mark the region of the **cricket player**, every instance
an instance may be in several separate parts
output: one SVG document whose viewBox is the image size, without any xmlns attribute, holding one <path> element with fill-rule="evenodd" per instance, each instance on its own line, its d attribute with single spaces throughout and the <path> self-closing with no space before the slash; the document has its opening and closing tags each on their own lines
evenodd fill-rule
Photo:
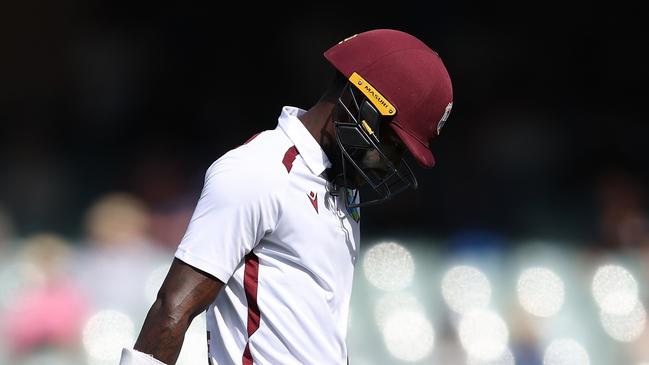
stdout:
<svg viewBox="0 0 649 365">
<path fill-rule="evenodd" d="M 407 152 L 423 167 L 430 168 L 435 162 L 428 142 L 439 134 L 452 108 L 452 87 L 448 73 L 438 54 L 412 35 L 397 30 L 377 29 L 352 36 L 327 50 L 324 55 L 336 70 L 336 78 L 317 103 L 308 110 L 283 107 L 277 128 L 259 133 L 244 144 L 228 152 L 211 165 L 207 171 L 202 193 L 168 274 L 149 312 L 133 349 L 123 349 L 121 364 L 175 364 L 186 332 L 194 316 L 206 311 L 207 327 L 208 365 L 255 365 L 348 364 L 346 341 L 348 317 L 354 267 L 359 257 L 359 207 L 387 201 L 400 192 L 418 186 L 415 177 L 403 158 Z M 358 192 L 363 187 L 363 200 Z"/>
</svg>

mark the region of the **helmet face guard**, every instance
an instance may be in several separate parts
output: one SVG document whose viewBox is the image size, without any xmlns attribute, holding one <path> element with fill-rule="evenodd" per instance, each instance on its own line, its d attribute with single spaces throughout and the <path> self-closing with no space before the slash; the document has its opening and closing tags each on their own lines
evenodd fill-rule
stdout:
<svg viewBox="0 0 649 365">
<path fill-rule="evenodd" d="M 409 188 L 417 189 L 417 181 L 412 171 L 406 162 L 401 159 L 393 162 L 381 147 L 381 143 L 386 141 L 381 141 L 381 127 L 386 125 L 391 118 L 382 115 L 363 93 L 359 91 L 353 83 L 348 81 L 337 101 L 334 117 L 335 137 L 341 152 L 342 176 L 345 198 L 345 205 L 349 209 L 377 204 L 388 200 Z M 352 170 L 357 173 L 366 183 L 368 192 L 363 191 L 363 196 L 370 198 L 363 202 L 357 202 L 358 191 L 360 187 L 358 183 L 350 180 Z"/>
</svg>

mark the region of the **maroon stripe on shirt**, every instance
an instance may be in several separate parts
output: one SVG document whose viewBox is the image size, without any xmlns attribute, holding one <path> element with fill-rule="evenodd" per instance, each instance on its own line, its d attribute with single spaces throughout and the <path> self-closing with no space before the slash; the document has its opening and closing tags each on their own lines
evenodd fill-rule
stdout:
<svg viewBox="0 0 649 365">
<path fill-rule="evenodd" d="M 286 152 L 283 158 L 282 162 L 286 168 L 288 173 L 290 173 L 294 161 L 296 157 L 299 153 L 296 147 L 292 145 Z"/>
<path fill-rule="evenodd" d="M 243 365 L 253 365 L 252 355 L 251 355 L 249 347 L 249 344 L 246 344 L 246 346 L 244 350 L 243 359 Z"/>
<path fill-rule="evenodd" d="M 258 307 L 257 298 L 258 277 L 259 267 L 259 258 L 251 251 L 245 258 L 244 285 L 244 289 L 248 304 L 248 315 L 247 326 L 248 338 L 258 329 L 260 321 L 260 312 Z M 244 365 L 252 365 L 253 363 L 252 356 L 249 347 L 249 343 L 247 343 L 244 351 L 242 360 Z"/>
</svg>

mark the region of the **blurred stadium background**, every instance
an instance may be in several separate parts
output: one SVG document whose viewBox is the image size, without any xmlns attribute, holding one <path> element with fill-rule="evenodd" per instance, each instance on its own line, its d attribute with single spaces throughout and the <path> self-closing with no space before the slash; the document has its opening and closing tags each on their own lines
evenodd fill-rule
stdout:
<svg viewBox="0 0 649 365">
<path fill-rule="evenodd" d="M 195 7 L 183 2 L 160 4 L 60 0 L 5 3 L 0 10 L 0 359 L 0 364 L 116 364 L 121 347 L 132 345 L 196 203 L 208 164 L 261 129 L 274 128 L 282 105 L 310 107 L 332 76 L 321 52 L 346 36 L 375 27 L 399 28 L 419 36 L 441 54 L 454 82 L 455 106 L 443 136 L 432 144 L 439 166 L 417 174 L 423 187 L 383 206 L 362 211 L 362 259 L 357 267 L 348 336 L 351 364 L 648 365 L 649 349 L 646 310 L 649 299 L 649 157 L 646 146 L 649 130 L 646 115 L 648 74 L 644 25 L 635 15 L 642 13 L 628 4 L 535 4 L 403 3 L 377 7 L 359 4 L 290 7 L 276 4 Z M 205 364 L 204 320 L 198 317 L 188 333 L 179 364 Z"/>
</svg>

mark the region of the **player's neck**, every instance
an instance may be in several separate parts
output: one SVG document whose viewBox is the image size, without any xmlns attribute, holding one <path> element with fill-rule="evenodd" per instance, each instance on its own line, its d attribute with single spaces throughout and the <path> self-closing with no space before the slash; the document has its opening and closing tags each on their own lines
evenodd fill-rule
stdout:
<svg viewBox="0 0 649 365">
<path fill-rule="evenodd" d="M 334 104 L 330 102 L 321 100 L 317 103 L 301 116 L 299 118 L 307 129 L 324 150 L 326 154 L 335 143 L 335 138 L 333 124 L 331 117 L 334 106 Z"/>
<path fill-rule="evenodd" d="M 321 100 L 299 118 L 307 129 L 313 136 L 315 140 L 319 143 L 332 165 L 328 174 L 332 179 L 342 171 L 339 162 L 342 158 L 336 142 L 334 125 L 332 115 L 335 104 L 329 101 Z"/>
</svg>

